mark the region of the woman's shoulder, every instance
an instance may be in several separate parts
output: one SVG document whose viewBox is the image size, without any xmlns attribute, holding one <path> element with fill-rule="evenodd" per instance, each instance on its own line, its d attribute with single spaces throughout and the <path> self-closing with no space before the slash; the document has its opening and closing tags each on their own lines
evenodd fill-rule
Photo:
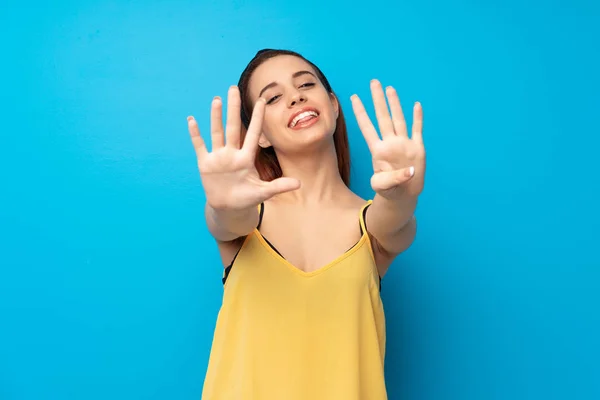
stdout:
<svg viewBox="0 0 600 400">
<path fill-rule="evenodd" d="M 367 205 L 370 200 L 371 199 L 368 199 L 364 198 L 352 191 L 347 195 L 347 205 L 352 208 L 362 208 L 366 205 Z"/>
</svg>

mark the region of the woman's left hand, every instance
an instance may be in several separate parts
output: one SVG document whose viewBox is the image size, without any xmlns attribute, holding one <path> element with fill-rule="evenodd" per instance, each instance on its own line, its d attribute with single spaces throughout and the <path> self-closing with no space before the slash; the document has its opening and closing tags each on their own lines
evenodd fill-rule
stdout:
<svg viewBox="0 0 600 400">
<path fill-rule="evenodd" d="M 397 93 L 391 86 L 386 88 L 387 97 L 391 114 L 388 110 L 386 99 L 381 83 L 376 80 L 371 80 L 371 91 L 381 138 L 372 123 L 360 99 L 355 94 L 351 98 L 354 114 L 371 153 L 373 162 L 374 174 L 371 179 L 371 186 L 376 193 L 390 200 L 397 200 L 404 196 L 416 197 L 423 191 L 425 168 L 425 150 L 422 137 L 423 115 L 421 104 L 416 102 L 413 109 L 413 121 L 411 138 L 409 137 L 405 120 Z"/>
</svg>

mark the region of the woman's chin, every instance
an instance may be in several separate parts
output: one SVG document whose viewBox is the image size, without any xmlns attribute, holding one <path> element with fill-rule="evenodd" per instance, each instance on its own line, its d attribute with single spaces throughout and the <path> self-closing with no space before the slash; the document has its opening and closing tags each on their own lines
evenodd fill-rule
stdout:
<svg viewBox="0 0 600 400">
<path fill-rule="evenodd" d="M 303 152 L 307 150 L 315 150 L 315 148 L 319 148 L 333 143 L 333 132 L 325 130 L 321 127 L 320 129 L 306 129 L 301 131 L 302 135 L 295 135 L 292 139 L 291 147 L 298 151 Z"/>
</svg>

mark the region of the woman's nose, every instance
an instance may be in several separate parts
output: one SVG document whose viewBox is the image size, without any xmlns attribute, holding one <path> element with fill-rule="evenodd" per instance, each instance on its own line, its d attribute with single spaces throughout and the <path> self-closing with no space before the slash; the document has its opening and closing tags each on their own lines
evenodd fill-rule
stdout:
<svg viewBox="0 0 600 400">
<path fill-rule="evenodd" d="M 292 97 L 289 105 L 290 107 L 306 102 L 306 99 L 304 95 L 300 93 L 297 93 Z"/>
</svg>

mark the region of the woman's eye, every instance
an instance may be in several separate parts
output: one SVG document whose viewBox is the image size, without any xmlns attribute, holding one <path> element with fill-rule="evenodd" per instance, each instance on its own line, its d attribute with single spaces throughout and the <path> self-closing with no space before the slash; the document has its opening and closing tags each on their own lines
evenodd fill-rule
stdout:
<svg viewBox="0 0 600 400">
<path fill-rule="evenodd" d="M 279 95 L 272 97 L 268 100 L 266 104 L 270 104 L 274 102 L 279 96 Z"/>
<path fill-rule="evenodd" d="M 277 95 L 272 97 L 267 100 L 266 104 L 271 104 L 277 100 L 280 96 L 281 95 Z M 313 82 L 308 82 L 301 85 L 300 84 L 300 88 L 306 88 L 310 87 L 315 86 L 315 83 Z"/>
</svg>

